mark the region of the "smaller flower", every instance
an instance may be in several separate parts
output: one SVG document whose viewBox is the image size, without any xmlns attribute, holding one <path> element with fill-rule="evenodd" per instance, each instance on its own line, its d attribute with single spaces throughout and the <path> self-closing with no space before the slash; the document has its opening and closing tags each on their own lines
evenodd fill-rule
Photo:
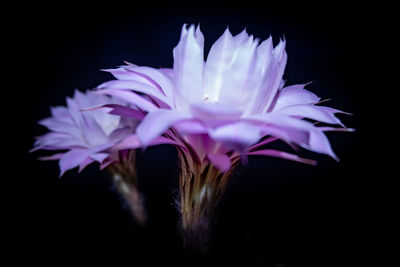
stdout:
<svg viewBox="0 0 400 267">
<path fill-rule="evenodd" d="M 60 177 L 67 171 L 79 166 L 80 173 L 85 167 L 94 162 L 100 163 L 102 168 L 106 167 L 115 160 L 115 153 L 112 149 L 117 143 L 134 133 L 138 121 L 130 118 L 113 115 L 97 110 L 91 108 L 99 106 L 110 109 L 114 105 L 124 104 L 124 102 L 111 97 L 97 94 L 91 90 L 85 93 L 76 90 L 73 98 L 66 98 L 67 106 L 59 106 L 50 108 L 52 116 L 39 121 L 40 124 L 48 128 L 50 132 L 38 137 L 31 151 L 42 150 L 63 151 L 40 159 L 45 160 L 59 160 L 60 172 Z M 135 112 L 131 108 L 130 113 Z"/>
<path fill-rule="evenodd" d="M 146 215 L 138 185 L 138 180 L 135 161 L 136 149 L 141 146 L 136 137 L 135 130 L 139 120 L 143 118 L 144 114 L 136 109 L 130 107 L 123 101 L 91 91 L 83 93 L 76 90 L 73 98 L 67 98 L 67 106 L 58 106 L 51 109 L 52 116 L 38 122 L 48 128 L 50 132 L 38 138 L 32 151 L 41 150 L 62 151 L 50 156 L 40 158 L 44 160 L 58 160 L 61 172 L 60 177 L 67 171 L 79 166 L 79 172 L 83 170 L 86 166 L 94 162 L 99 162 L 101 170 L 107 167 L 115 186 L 128 205 L 132 214 L 139 225 L 144 225 L 146 221 Z M 130 141 L 130 145 L 120 149 L 119 145 L 123 139 Z"/>
</svg>

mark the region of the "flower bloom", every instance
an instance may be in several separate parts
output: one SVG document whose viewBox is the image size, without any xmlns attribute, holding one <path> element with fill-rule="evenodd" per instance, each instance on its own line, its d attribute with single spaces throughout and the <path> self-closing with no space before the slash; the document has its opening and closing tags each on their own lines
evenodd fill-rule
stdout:
<svg viewBox="0 0 400 267">
<path fill-rule="evenodd" d="M 204 61 L 204 38 L 199 28 L 184 25 L 178 45 L 173 50 L 174 63 L 172 69 L 157 69 L 129 64 L 108 71 L 117 79 L 100 84 L 98 93 L 117 97 L 133 105 L 147 113 L 136 129 L 137 134 L 124 139 L 117 147 L 121 149 L 133 147 L 138 143 L 145 147 L 163 137 L 177 146 L 181 166 L 179 179 L 180 205 L 185 246 L 194 251 L 207 251 L 207 234 L 213 212 L 218 203 L 230 177 L 241 158 L 245 160 L 247 155 L 260 155 L 277 157 L 314 165 L 315 162 L 286 152 L 263 147 L 279 138 L 293 147 L 299 146 L 337 159 L 323 131 L 349 131 L 343 127 L 319 127 L 311 121 L 343 126 L 335 114 L 342 111 L 319 105 L 322 99 L 305 89 L 306 84 L 284 86 L 283 76 L 288 56 L 285 51 L 286 41 L 282 40 L 273 48 L 272 38 L 260 42 L 245 31 L 233 37 L 228 29 L 211 47 L 206 61 Z M 123 114 L 126 107 L 116 105 L 112 112 Z"/>
<path fill-rule="evenodd" d="M 36 140 L 35 149 L 62 150 L 67 151 L 45 159 L 60 159 L 61 175 L 67 170 L 79 166 L 80 170 L 95 160 L 112 170 L 114 181 L 128 202 L 139 221 L 145 219 L 138 195 L 135 166 L 130 152 L 118 160 L 115 155 L 141 147 L 159 144 L 175 144 L 178 150 L 180 162 L 180 206 L 185 243 L 190 245 L 194 250 L 204 250 L 207 230 L 213 213 L 230 177 L 238 163 L 248 155 L 260 155 L 278 157 L 310 164 L 315 162 L 287 152 L 271 149 L 263 146 L 279 139 L 294 147 L 299 146 L 315 152 L 325 154 L 337 160 L 324 131 L 349 131 L 334 114 L 342 111 L 321 105 L 321 99 L 305 88 L 306 84 L 286 86 L 283 79 L 287 58 L 285 49 L 286 41 L 282 40 L 274 47 L 271 37 L 261 42 L 244 31 L 233 37 L 228 29 L 212 46 L 204 61 L 204 38 L 199 27 L 183 25 L 179 44 L 173 50 L 174 63 L 172 69 L 158 69 L 130 64 L 108 70 L 116 79 L 101 84 L 96 91 L 83 94 L 77 91 L 73 99 L 67 99 L 67 107 L 52 108 L 52 117 L 39 122 L 52 131 Z M 342 126 L 338 127 L 318 126 L 315 122 Z"/>
<path fill-rule="evenodd" d="M 59 160 L 59 164 L 62 176 L 66 171 L 79 166 L 79 172 L 83 170 L 86 166 L 94 162 L 100 163 L 102 168 L 114 161 L 113 157 L 112 148 L 123 139 L 134 132 L 138 121 L 118 116 L 95 110 L 84 110 L 86 109 L 99 106 L 112 107 L 113 104 L 125 104 L 120 100 L 103 95 L 96 94 L 90 91 L 86 93 L 82 93 L 76 89 L 73 98 L 67 98 L 67 106 L 59 106 L 51 108 L 51 112 L 52 116 L 39 121 L 40 124 L 48 128 L 50 132 L 38 138 L 35 143 L 33 151 L 40 150 L 63 151 L 41 159 L 46 160 Z"/>
<path fill-rule="evenodd" d="M 319 127 L 303 118 L 334 125 L 343 125 L 335 115 L 341 111 L 328 107 L 317 105 L 320 101 L 319 97 L 305 89 L 306 84 L 284 86 L 283 75 L 287 60 L 285 48 L 287 42 L 283 40 L 274 48 L 271 37 L 261 43 L 245 31 L 233 37 L 228 29 L 211 47 L 206 61 L 204 61 L 204 38 L 199 28 L 185 26 L 182 29 L 180 41 L 173 51 L 174 63 L 172 69 L 157 69 L 129 64 L 116 69 L 109 70 L 117 79 L 105 83 L 99 86 L 99 92 L 120 98 L 144 111 L 148 112 L 137 128 L 137 137 L 143 146 L 147 146 L 156 138 L 163 134 L 180 143 L 190 146 L 198 160 L 210 162 L 223 172 L 230 169 L 232 161 L 239 155 L 262 155 L 279 157 L 306 163 L 315 163 L 286 152 L 269 149 L 259 149 L 265 144 L 280 139 L 290 144 L 297 145 L 312 151 L 325 154 L 337 159 L 324 132 L 341 128 Z M 264 136 L 271 136 L 260 143 Z"/>
</svg>

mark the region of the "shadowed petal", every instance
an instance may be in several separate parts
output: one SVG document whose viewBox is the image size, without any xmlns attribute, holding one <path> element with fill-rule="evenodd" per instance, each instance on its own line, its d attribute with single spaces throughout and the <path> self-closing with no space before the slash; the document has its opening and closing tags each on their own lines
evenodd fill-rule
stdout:
<svg viewBox="0 0 400 267">
<path fill-rule="evenodd" d="M 126 106 L 114 104 L 108 104 L 104 105 L 93 107 L 83 110 L 84 111 L 90 111 L 95 110 L 105 112 L 109 114 L 122 116 L 125 117 L 129 117 L 135 119 L 140 120 L 144 117 L 144 113 L 136 109 L 130 108 Z"/>
<path fill-rule="evenodd" d="M 74 138 L 69 135 L 65 133 L 62 133 L 50 132 L 46 134 L 38 138 L 38 139 L 35 143 L 35 148 L 34 148 L 29 152 L 32 152 L 41 149 L 49 149 L 49 147 L 54 147 L 52 148 L 60 150 L 63 149 L 68 149 L 74 147 L 85 147 L 88 145 L 85 143 L 80 139 Z"/>
<path fill-rule="evenodd" d="M 316 127 L 320 130 L 324 132 L 333 132 L 331 131 L 336 132 L 355 132 L 355 129 L 351 128 L 342 128 L 326 127 Z"/>
<path fill-rule="evenodd" d="M 100 163 L 101 163 L 110 155 L 107 153 L 96 153 L 91 155 L 90 154 L 90 158 L 91 158 L 96 161 Z"/>
<path fill-rule="evenodd" d="M 203 120 L 231 120 L 240 118 L 242 112 L 236 109 L 230 105 L 228 105 L 220 103 L 203 103 L 199 102 L 201 103 L 196 103 L 191 105 L 190 108 L 191 113 L 197 118 Z"/>
<path fill-rule="evenodd" d="M 72 123 L 66 123 L 61 121 L 56 118 L 52 117 L 51 117 L 40 120 L 38 123 L 43 126 L 54 132 L 61 133 L 66 133 L 72 137 L 76 138 L 78 139 L 82 137 L 82 135 L 78 128 L 75 125 L 71 120 Z"/>
<path fill-rule="evenodd" d="M 165 95 L 166 95 L 168 99 L 172 101 L 173 99 L 173 85 L 172 81 L 171 76 L 164 71 L 162 70 L 152 68 L 148 67 L 141 66 L 137 67 L 131 67 L 127 68 L 127 71 L 133 71 L 138 74 L 140 75 L 156 87 Z"/>
<path fill-rule="evenodd" d="M 39 157 L 38 160 L 46 161 L 53 160 L 57 160 L 61 159 L 64 155 L 66 153 L 56 153 L 58 154 L 54 154 L 50 156 Z"/>
<path fill-rule="evenodd" d="M 213 165 L 217 168 L 222 172 L 226 172 L 230 169 L 231 165 L 231 161 L 229 157 L 225 154 L 207 154 L 207 157 Z"/>
<path fill-rule="evenodd" d="M 88 157 L 80 163 L 78 173 L 81 173 L 83 170 L 85 168 L 90 164 L 94 162 L 94 160 L 90 157 Z"/>
<path fill-rule="evenodd" d="M 121 68 L 113 69 L 102 69 L 102 71 L 108 72 L 112 74 L 116 79 L 121 80 L 133 80 L 146 83 L 146 79 L 140 76 L 136 75 L 134 75 L 126 70 L 124 67 L 119 67 Z"/>
<path fill-rule="evenodd" d="M 96 93 L 109 95 L 114 96 L 127 102 L 132 104 L 145 111 L 153 111 L 158 109 L 153 103 L 145 98 L 133 92 L 125 90 L 109 89 L 104 89 L 102 90 L 96 91 Z"/>
<path fill-rule="evenodd" d="M 264 140 L 250 147 L 248 151 L 253 151 L 265 145 L 273 142 L 279 139 L 280 138 L 274 137 L 269 137 Z"/>
<path fill-rule="evenodd" d="M 180 133 L 189 134 L 206 134 L 208 131 L 206 127 L 201 121 L 197 120 L 186 120 L 182 121 L 179 121 L 174 124 L 174 128 L 176 128 Z"/>
<path fill-rule="evenodd" d="M 286 140 L 288 141 L 292 141 L 303 147 L 313 151 L 329 155 L 330 156 L 337 160 L 337 158 L 333 151 L 327 138 L 322 131 L 309 122 L 280 114 L 272 113 L 266 114 L 260 114 L 250 115 L 245 118 L 246 120 L 264 122 L 268 125 L 275 125 L 279 127 L 281 131 L 286 132 L 290 134 L 293 130 L 305 133 L 308 138 L 302 142 L 299 142 L 299 140 Z"/>
<path fill-rule="evenodd" d="M 135 149 L 140 147 L 141 145 L 141 143 L 137 134 L 132 134 L 119 143 L 114 147 L 113 146 L 113 150 L 118 150 L 131 149 Z"/>
<path fill-rule="evenodd" d="M 261 132 L 260 128 L 249 123 L 243 122 L 238 122 L 222 126 L 208 132 L 211 138 L 222 143 L 224 145 L 232 149 L 240 151 L 244 151 L 246 148 L 255 143 L 261 138 Z"/>
<path fill-rule="evenodd" d="M 303 104 L 314 104 L 321 100 L 318 96 L 311 92 L 303 88 L 308 84 L 300 84 L 298 85 L 294 85 L 286 87 L 280 90 L 275 103 L 272 109 L 272 111 L 274 111 L 287 107 L 287 106 Z"/>
<path fill-rule="evenodd" d="M 302 158 L 296 155 L 282 151 L 271 149 L 267 149 L 263 150 L 259 150 L 251 152 L 248 152 L 247 155 L 256 155 L 269 156 L 281 158 L 306 164 L 314 165 L 314 167 L 317 163 L 316 161 L 308 159 Z"/>
<path fill-rule="evenodd" d="M 112 149 L 117 151 L 119 150 L 132 149 L 136 149 L 142 146 L 142 145 L 139 138 L 137 134 L 132 134 L 115 146 Z M 150 144 L 151 146 L 156 145 L 169 144 L 178 146 L 182 146 L 179 144 L 175 141 L 165 137 L 161 136 L 159 136 L 151 141 Z"/>
<path fill-rule="evenodd" d="M 102 170 L 106 168 L 110 165 L 116 161 L 112 159 L 107 159 L 102 163 L 100 165 L 100 170 Z"/>
<path fill-rule="evenodd" d="M 310 105 L 292 105 L 287 107 L 286 107 L 276 111 L 276 113 L 285 115 L 290 116 L 295 116 L 303 118 L 307 118 L 322 122 L 328 123 L 331 124 L 337 124 L 342 125 L 341 121 L 337 118 L 334 115 L 334 114 L 324 109 L 320 106 Z"/>
<path fill-rule="evenodd" d="M 84 161 L 89 155 L 87 150 L 81 149 L 73 149 L 64 154 L 62 158 L 61 158 L 59 162 L 60 170 L 60 177 L 67 171 L 76 167 Z"/>
<path fill-rule="evenodd" d="M 183 120 L 190 119 L 191 115 L 174 110 L 159 109 L 159 110 L 149 113 L 137 127 L 137 133 L 143 145 L 144 146 L 148 146 L 151 141 L 162 134 L 176 122 Z"/>
<path fill-rule="evenodd" d="M 143 93 L 149 96 L 154 97 L 168 104 L 168 100 L 164 94 L 157 88 L 140 82 L 129 80 L 113 80 L 104 83 L 97 87 L 100 89 L 110 89 L 127 90 L 131 90 L 136 92 Z"/>
</svg>

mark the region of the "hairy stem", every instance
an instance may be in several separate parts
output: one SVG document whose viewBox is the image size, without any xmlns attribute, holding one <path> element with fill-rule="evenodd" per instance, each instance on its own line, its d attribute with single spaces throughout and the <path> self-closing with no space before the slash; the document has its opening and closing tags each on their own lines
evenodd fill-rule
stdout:
<svg viewBox="0 0 400 267">
<path fill-rule="evenodd" d="M 140 226 L 144 226 L 146 224 L 147 218 L 144 206 L 142 200 L 140 196 L 140 192 L 138 186 L 138 180 L 135 162 L 135 155 L 136 151 L 130 151 L 124 155 L 120 155 L 120 160 L 114 163 L 108 167 L 111 174 L 112 179 L 118 191 L 124 199 L 128 205 L 131 212 L 136 221 Z"/>
<path fill-rule="evenodd" d="M 182 153 L 179 154 L 181 167 L 180 174 L 180 197 L 183 233 L 184 235 L 184 245 L 187 250 L 197 252 L 203 254 L 207 253 L 208 249 L 208 236 L 210 224 L 214 211 L 222 195 L 226 188 L 227 183 L 233 171 L 239 163 L 238 159 L 232 163 L 232 167 L 228 172 L 222 173 L 214 166 L 208 162 L 204 164 L 199 164 L 192 161 Z"/>
</svg>

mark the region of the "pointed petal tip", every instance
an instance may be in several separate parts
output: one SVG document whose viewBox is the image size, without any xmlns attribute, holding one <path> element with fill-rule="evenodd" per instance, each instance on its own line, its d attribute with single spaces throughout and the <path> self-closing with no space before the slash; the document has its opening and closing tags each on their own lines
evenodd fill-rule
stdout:
<svg viewBox="0 0 400 267">
<path fill-rule="evenodd" d="M 222 35 L 222 36 L 230 38 L 233 38 L 233 36 L 230 31 L 229 28 L 229 26 L 227 26 L 227 27 Z"/>
<path fill-rule="evenodd" d="M 62 177 L 65 173 L 65 171 L 61 170 L 60 171 L 58 178 L 59 179 L 63 178 Z"/>
<path fill-rule="evenodd" d="M 78 170 L 78 174 L 82 173 L 82 172 L 85 168 L 86 166 L 83 167 L 79 166 Z"/>
<path fill-rule="evenodd" d="M 199 22 L 196 28 L 196 32 L 195 30 L 196 34 L 198 33 L 201 33 L 200 23 Z"/>
<path fill-rule="evenodd" d="M 315 83 L 315 81 L 310 81 L 306 83 L 305 82 L 304 87 L 305 87 L 311 84 Z"/>
<path fill-rule="evenodd" d="M 124 62 L 123 60 L 124 64 L 131 66 L 136 66 L 136 65 L 130 62 L 124 60 Z"/>
<path fill-rule="evenodd" d="M 331 156 L 335 161 L 339 163 L 340 162 L 340 158 L 334 154 L 335 155 L 331 155 Z"/>
<path fill-rule="evenodd" d="M 105 72 L 110 72 L 115 70 L 113 69 L 99 69 L 100 71 Z"/>
<path fill-rule="evenodd" d="M 327 155 L 334 159 L 336 162 L 340 162 L 340 159 L 333 151 L 332 149 L 328 154 L 327 152 Z"/>
<path fill-rule="evenodd" d="M 192 36 L 192 35 L 194 36 L 196 32 L 196 26 L 193 24 L 184 24 L 182 28 L 181 37 L 181 38 L 187 36 L 187 35 Z"/>
</svg>

